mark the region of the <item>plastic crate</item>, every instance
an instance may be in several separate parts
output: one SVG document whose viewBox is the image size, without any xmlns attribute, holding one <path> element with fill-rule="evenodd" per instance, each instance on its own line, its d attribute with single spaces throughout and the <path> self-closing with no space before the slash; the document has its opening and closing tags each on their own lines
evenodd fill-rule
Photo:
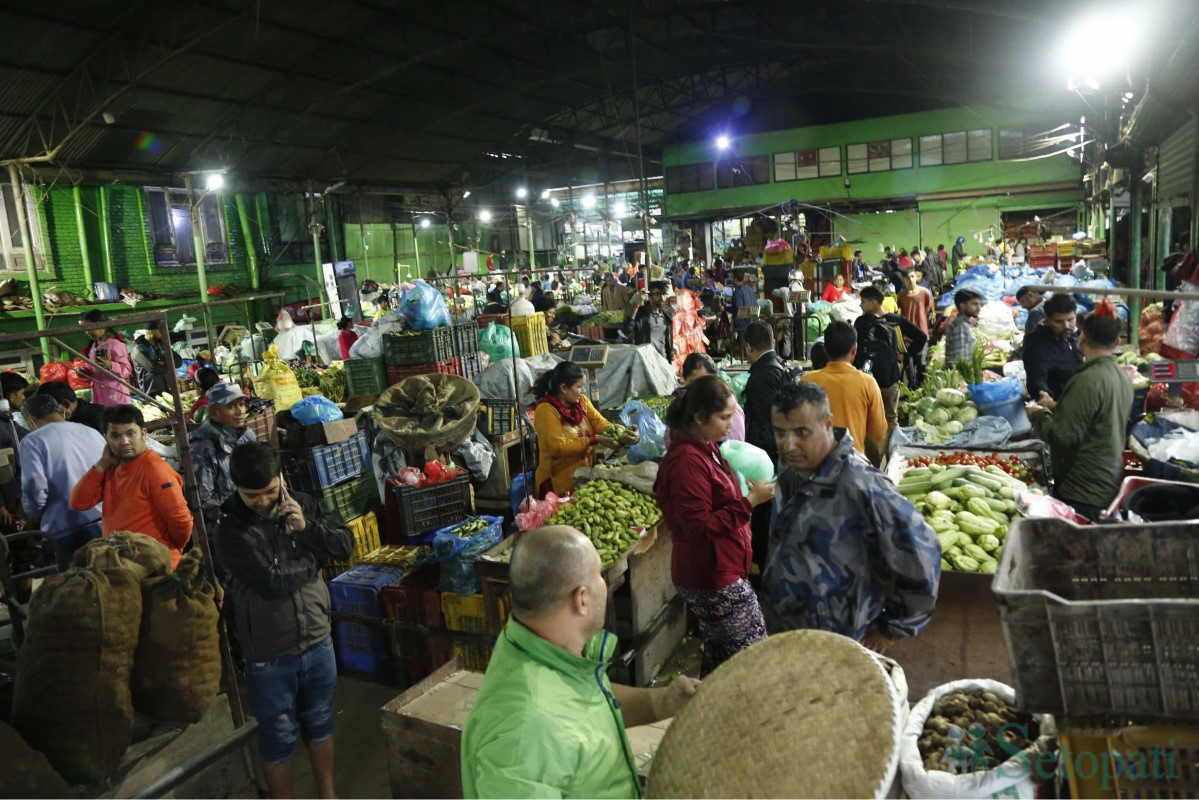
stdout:
<svg viewBox="0 0 1199 800">
<path fill-rule="evenodd" d="M 1174 798 L 1199 796 L 1199 727 L 1128 725 L 1116 720 L 1103 720 L 1079 723 L 1071 719 L 1058 720 L 1060 745 L 1059 758 L 1063 773 L 1070 786 L 1070 796 L 1076 798 Z"/>
<path fill-rule="evenodd" d="M 469 475 L 464 475 L 441 483 L 417 487 L 396 483 L 391 484 L 394 495 L 396 515 L 400 536 L 412 541 L 473 515 L 474 507 Z M 394 537 L 389 535 L 388 542 L 392 542 Z"/>
<path fill-rule="evenodd" d="M 521 356 L 526 358 L 548 353 L 548 331 L 544 313 L 538 311 L 532 315 L 513 317 L 510 322 L 510 326 L 519 344 Z"/>
<path fill-rule="evenodd" d="M 475 354 L 459 358 L 459 375 L 469 380 L 474 381 L 483 371 L 483 357 L 481 353 L 475 353 Z"/>
<path fill-rule="evenodd" d="M 472 321 L 466 323 L 456 323 L 451 325 L 455 356 L 461 359 L 479 353 L 478 328 Z"/>
<path fill-rule="evenodd" d="M 478 429 L 487 436 L 499 436 L 510 432 L 516 429 L 520 411 L 516 402 L 508 400 L 498 400 L 482 399 L 481 406 L 487 409 L 488 413 L 480 413 L 477 422 Z"/>
<path fill-rule="evenodd" d="M 369 449 L 365 432 L 361 431 L 343 442 L 298 450 L 282 451 L 280 455 L 283 473 L 289 487 L 298 490 L 316 492 L 362 474 L 366 470 L 370 460 Z"/>
<path fill-rule="evenodd" d="M 595 340 L 602 343 L 606 340 L 605 329 L 603 325 L 594 325 L 588 326 L 584 325 L 580 325 L 577 329 L 580 336 Z"/>
<path fill-rule="evenodd" d="M 354 541 L 354 551 L 349 561 L 344 562 L 332 561 L 326 563 L 322 570 L 324 576 L 328 581 L 347 571 L 352 567 L 360 562 L 367 556 L 380 548 L 379 529 L 377 518 L 375 513 L 371 512 L 344 523 L 350 531 Z"/>
<path fill-rule="evenodd" d="M 369 472 L 359 477 L 320 491 L 316 496 L 326 511 L 347 523 L 377 508 L 379 504 L 379 498 L 376 480 L 374 474 Z"/>
<path fill-rule="evenodd" d="M 1199 492 L 1199 485 L 1191 483 L 1139 477 L 1124 477 L 1119 491 L 1116 497 L 1103 513 L 1102 519 L 1116 522 L 1130 522 L 1143 524 L 1147 521 L 1128 510 L 1128 504 L 1132 495 L 1139 489 L 1152 486 L 1170 486 L 1189 493 Z M 1184 506 L 1178 511 L 1187 513 L 1192 506 Z M 1152 520 L 1148 522 L 1157 522 L 1160 520 Z"/>
<path fill-rule="evenodd" d="M 426 626 L 432 629 L 443 629 L 441 594 L 438 590 L 439 570 L 436 563 L 407 573 L 399 582 L 383 588 L 382 595 L 386 620 L 402 624 L 391 626 L 391 653 L 398 682 L 411 684 L 417 682 L 450 659 L 450 643 L 440 635 L 429 635 L 406 626 Z"/>
<path fill-rule="evenodd" d="M 1027 711 L 1074 717 L 1114 713 L 1140 719 L 1199 720 L 1199 551 L 1194 524 L 1078 526 L 1063 520 L 1044 518 L 1015 521 L 1008 533 L 992 587 L 997 599 L 1019 707 Z"/>
<path fill-rule="evenodd" d="M 246 427 L 255 433 L 258 442 L 268 444 L 273 447 L 278 447 L 278 441 L 276 433 L 276 417 L 273 405 L 269 405 L 260 413 L 246 417 Z"/>
<path fill-rule="evenodd" d="M 417 333 L 388 333 L 383 336 L 384 358 L 387 366 L 412 366 L 443 361 L 453 357 L 453 337 L 450 326 L 442 326 Z"/>
<path fill-rule="evenodd" d="M 459 361 L 455 357 L 441 362 L 432 363 L 411 367 L 398 367 L 388 366 L 387 371 L 387 383 L 389 387 L 398 383 L 409 377 L 420 375 L 439 374 L 459 374 Z"/>
<path fill-rule="evenodd" d="M 329 588 L 333 612 L 383 619 L 383 607 L 380 593 L 383 588 L 403 578 L 403 572 L 394 568 L 370 565 L 358 565 L 329 582 Z M 362 673 L 386 674 L 391 671 L 391 652 L 386 629 L 381 625 L 341 621 L 335 621 L 334 628 L 338 659 L 344 669 Z"/>
<path fill-rule="evenodd" d="M 347 391 L 347 397 L 377 397 L 388 387 L 386 366 L 382 357 L 377 358 L 355 359 L 351 358 L 343 361 Z"/>
<path fill-rule="evenodd" d="M 444 592 L 441 596 L 442 614 L 446 631 L 483 636 L 489 636 L 483 594 L 461 595 Z M 472 671 L 485 672 L 494 646 L 482 644 L 475 640 L 463 640 L 452 643 L 451 657 L 462 656 L 466 668 Z M 507 618 L 507 608 L 504 612 L 504 622 Z"/>
<path fill-rule="evenodd" d="M 476 318 L 477 328 L 480 329 L 485 329 L 493 322 L 502 324 L 507 317 L 507 314 L 501 313 L 497 314 L 481 314 Z"/>
</svg>

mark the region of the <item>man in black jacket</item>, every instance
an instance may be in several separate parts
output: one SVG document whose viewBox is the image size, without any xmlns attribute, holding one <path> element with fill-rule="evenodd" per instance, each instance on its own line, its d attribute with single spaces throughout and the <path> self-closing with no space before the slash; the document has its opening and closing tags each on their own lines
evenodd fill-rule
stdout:
<svg viewBox="0 0 1199 800">
<path fill-rule="evenodd" d="M 80 399 L 65 381 L 50 381 L 39 385 L 37 394 L 47 394 L 54 398 L 64 410 L 67 420 L 90 427 L 103 435 L 105 432 L 102 419 L 104 407 L 92 402 Z"/>
<path fill-rule="evenodd" d="M 1051 398 L 1056 399 L 1060 397 L 1068 381 L 1083 364 L 1083 355 L 1078 342 L 1077 317 L 1077 306 L 1073 296 L 1066 292 L 1056 293 L 1044 302 L 1045 319 L 1023 340 L 1023 358 L 1026 374 L 1026 384 L 1030 397 L 1038 400 L 1042 392 L 1048 393 Z"/>
<path fill-rule="evenodd" d="M 799 380 L 800 370 L 790 370 L 775 351 L 775 332 L 769 324 L 755 320 L 745 330 L 745 346 L 747 358 L 750 362 L 749 377 L 744 388 L 745 441 L 765 451 L 773 463 L 777 463 L 778 457 L 771 419 L 771 410 L 775 395 L 786 382 Z M 765 559 L 769 533 L 772 503 L 764 503 L 754 508 L 751 523 L 753 562 L 762 568 Z"/>
<path fill-rule="evenodd" d="M 645 305 L 642 295 L 636 294 L 632 300 L 632 313 L 626 323 L 626 336 L 630 336 L 636 345 L 651 344 L 669 362 L 673 362 L 673 343 L 672 339 L 673 315 L 665 306 L 664 302 L 667 285 L 666 281 L 652 281 L 649 286 L 649 306 Z"/>
<path fill-rule="evenodd" d="M 299 734 L 307 744 L 319 797 L 335 797 L 333 755 L 333 698 L 337 671 L 330 631 L 330 596 L 321 574 L 321 565 L 328 560 L 348 561 L 353 552 L 353 537 L 340 520 L 327 514 L 318 503 L 303 494 L 289 492 L 282 482 L 278 451 L 260 442 L 236 446 L 230 458 L 230 473 L 238 491 L 223 504 L 213 539 L 245 667 L 249 702 L 259 724 L 258 743 L 270 796 L 290 798 L 292 791 L 291 757 Z"/>
<path fill-rule="evenodd" d="M 919 327 L 899 314 L 883 313 L 883 293 L 876 287 L 865 287 L 859 294 L 863 314 L 853 323 L 859 344 L 853 366 L 874 376 L 883 396 L 885 413 L 888 425 L 887 439 L 898 423 L 899 384 L 905 360 L 921 381 L 928 336 Z M 867 453 L 874 460 L 882 456 L 878 453 Z"/>
</svg>

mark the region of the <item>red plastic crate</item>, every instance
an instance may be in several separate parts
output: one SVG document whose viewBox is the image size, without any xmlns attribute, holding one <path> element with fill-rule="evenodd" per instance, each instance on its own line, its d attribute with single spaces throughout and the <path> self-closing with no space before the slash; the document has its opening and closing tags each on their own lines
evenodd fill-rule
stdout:
<svg viewBox="0 0 1199 800">
<path fill-rule="evenodd" d="M 387 382 L 389 387 L 409 377 L 432 374 L 443 374 L 460 375 L 459 358 L 452 358 L 448 360 L 412 367 L 398 367 L 388 366 L 387 371 Z"/>
<path fill-rule="evenodd" d="M 443 628 L 440 593 L 437 589 L 439 570 L 437 565 L 430 565 L 409 573 L 397 583 L 385 588 L 382 594 L 386 618 L 389 622 L 422 625 L 437 629 Z M 389 624 L 391 653 L 394 675 L 398 683 L 405 686 L 415 684 L 450 659 L 450 643 L 442 636 L 428 634 L 395 624 Z"/>
</svg>

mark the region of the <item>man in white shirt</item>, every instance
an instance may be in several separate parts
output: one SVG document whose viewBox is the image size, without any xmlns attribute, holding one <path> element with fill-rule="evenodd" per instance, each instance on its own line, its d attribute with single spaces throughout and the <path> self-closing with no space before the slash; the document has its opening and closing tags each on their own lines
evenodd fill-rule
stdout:
<svg viewBox="0 0 1199 800">
<path fill-rule="evenodd" d="M 20 442 L 22 506 L 31 521 L 39 521 L 37 527 L 58 541 L 64 559 L 68 562 L 74 551 L 101 534 L 102 507 L 98 505 L 83 511 L 72 510 L 69 503 L 71 493 L 76 483 L 103 455 L 106 445 L 104 437 L 90 427 L 66 420 L 65 413 L 55 398 L 47 394 L 35 394 L 22 403 L 21 414 L 32 431 Z"/>
</svg>

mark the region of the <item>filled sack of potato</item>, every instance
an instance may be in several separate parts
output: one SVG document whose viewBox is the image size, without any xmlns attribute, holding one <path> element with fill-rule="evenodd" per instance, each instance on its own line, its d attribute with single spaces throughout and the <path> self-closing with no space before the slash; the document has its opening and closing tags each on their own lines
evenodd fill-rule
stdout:
<svg viewBox="0 0 1199 800">
<path fill-rule="evenodd" d="M 134 570 L 138 581 L 157 576 L 166 576 L 172 572 L 170 551 L 164 544 L 145 534 L 126 531 L 117 531 L 104 538 L 92 540 L 75 552 L 71 563 L 72 567 L 97 569 L 120 568 Z"/>
<path fill-rule="evenodd" d="M 209 708 L 219 689 L 222 668 L 218 632 L 219 612 L 215 600 L 216 589 L 203 570 L 202 557 L 198 549 L 192 549 L 183 556 L 174 575 L 151 578 L 143 583 L 141 627 L 133 667 L 131 690 L 134 708 L 144 714 L 163 720 L 186 723 L 198 722 Z"/>
<path fill-rule="evenodd" d="M 997 681 L 977 679 L 951 682 L 931 690 L 909 713 L 900 744 L 900 766 L 904 791 L 909 797 L 946 798 L 1037 797 L 1037 786 L 1051 779 L 1056 769 L 1056 738 L 1048 733 L 1049 719 L 1015 710 L 1015 690 Z"/>
<path fill-rule="evenodd" d="M 58 772 L 71 783 L 91 783 L 102 781 L 118 767 L 131 738 L 133 710 L 130 698 L 130 676 L 141 622 L 142 596 L 140 584 L 143 568 L 130 561 L 126 566 L 74 569 L 49 578 L 33 593 L 28 610 L 28 624 L 14 687 L 13 724 L 30 745 L 44 753 Z"/>
<path fill-rule="evenodd" d="M 0 721 L 0 751 L 3 755 L 4 768 L 0 770 L 0 797 L 11 798 L 56 798 L 67 797 L 70 793 L 70 787 L 55 771 L 45 756 L 30 746 L 15 729 Z"/>
</svg>

